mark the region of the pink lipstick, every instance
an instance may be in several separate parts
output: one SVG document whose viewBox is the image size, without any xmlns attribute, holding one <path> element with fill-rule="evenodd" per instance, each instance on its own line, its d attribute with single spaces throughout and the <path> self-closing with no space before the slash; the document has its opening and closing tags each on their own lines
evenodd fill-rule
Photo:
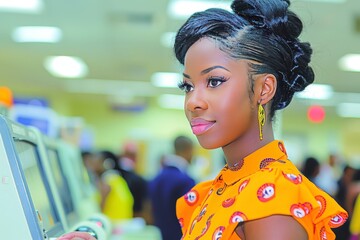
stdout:
<svg viewBox="0 0 360 240">
<path fill-rule="evenodd" d="M 215 121 L 210 121 L 200 118 L 195 118 L 190 121 L 190 122 L 193 133 L 193 134 L 197 135 L 201 135 L 202 134 L 212 127 L 214 125 Z"/>
</svg>

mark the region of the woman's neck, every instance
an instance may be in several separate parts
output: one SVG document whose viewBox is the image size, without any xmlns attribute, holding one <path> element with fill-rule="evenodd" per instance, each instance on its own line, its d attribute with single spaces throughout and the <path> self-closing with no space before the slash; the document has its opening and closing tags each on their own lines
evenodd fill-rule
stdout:
<svg viewBox="0 0 360 240">
<path fill-rule="evenodd" d="M 263 130 L 263 138 L 261 141 L 258 133 L 251 132 L 246 135 L 241 137 L 227 145 L 222 148 L 228 165 L 231 166 L 237 165 L 235 164 L 240 161 L 253 152 L 262 147 L 266 145 L 274 140 L 274 136 L 272 126 L 266 126 Z"/>
</svg>

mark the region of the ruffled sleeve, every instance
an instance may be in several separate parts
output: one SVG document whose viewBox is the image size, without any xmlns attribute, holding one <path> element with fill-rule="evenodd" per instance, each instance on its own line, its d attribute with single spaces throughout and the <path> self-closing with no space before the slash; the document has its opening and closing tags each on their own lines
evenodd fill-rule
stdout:
<svg viewBox="0 0 360 240">
<path fill-rule="evenodd" d="M 200 207 L 200 205 L 203 201 L 208 193 L 213 181 L 208 181 L 197 184 L 196 186 L 195 186 L 188 192 L 183 196 L 177 200 L 176 207 L 176 214 L 180 224 L 183 234 L 185 233 L 190 223 L 192 215 L 196 208 Z"/>
<path fill-rule="evenodd" d="M 273 215 L 286 215 L 293 216 L 306 230 L 310 240 L 324 240 L 335 239 L 335 236 L 331 229 L 342 225 L 346 220 L 348 216 L 345 210 L 340 207 L 332 197 L 317 187 L 300 173 L 290 162 L 276 162 L 257 172 L 240 182 L 239 191 L 236 202 L 237 206 L 242 212 L 246 221 L 267 217 Z"/>
</svg>

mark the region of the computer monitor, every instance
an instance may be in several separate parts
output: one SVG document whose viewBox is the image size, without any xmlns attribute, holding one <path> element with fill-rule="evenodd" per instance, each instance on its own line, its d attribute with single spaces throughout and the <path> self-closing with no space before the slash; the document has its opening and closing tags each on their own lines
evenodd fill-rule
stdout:
<svg viewBox="0 0 360 240">
<path fill-rule="evenodd" d="M 51 192 L 40 158 L 39 151 L 39 140 L 31 129 L 22 125 L 13 122 L 3 116 L 0 116 L 0 156 L 1 160 L 0 167 L 1 178 L 3 183 L 0 187 L 1 194 L 0 203 L 1 212 L 2 212 L 0 220 L 1 238 L 8 239 L 45 239 L 45 236 L 52 237 L 56 237 L 64 233 L 64 228 L 59 216 L 59 211 L 55 204 L 54 196 Z"/>
<path fill-rule="evenodd" d="M 69 183 L 69 187 L 74 206 L 80 220 L 84 220 L 87 219 L 95 213 L 101 212 L 96 197 L 98 192 L 97 191 L 96 186 L 92 185 L 91 181 L 86 168 L 84 165 L 81 155 L 80 149 L 72 144 L 60 139 L 58 141 L 58 150 L 61 166 L 63 167 L 66 178 Z"/>
<path fill-rule="evenodd" d="M 55 182 L 56 187 L 59 193 L 61 202 L 64 212 L 67 223 L 68 226 L 72 226 L 79 220 L 75 208 L 72 196 L 71 195 L 69 179 L 66 176 L 63 165 L 61 163 L 60 155 L 57 142 L 57 139 L 45 139 L 45 146 L 47 151 L 48 159 L 50 166 Z"/>
<path fill-rule="evenodd" d="M 16 150 L 21 162 L 27 185 L 29 189 L 30 193 L 34 206 L 39 213 L 42 219 L 43 227 L 46 229 L 51 229 L 59 222 L 59 218 L 55 210 L 52 206 L 51 198 L 48 195 L 46 188 L 47 188 L 46 184 L 43 180 L 45 176 L 39 165 L 39 160 L 35 144 L 26 141 L 15 139 L 14 143 L 15 143 Z"/>
</svg>

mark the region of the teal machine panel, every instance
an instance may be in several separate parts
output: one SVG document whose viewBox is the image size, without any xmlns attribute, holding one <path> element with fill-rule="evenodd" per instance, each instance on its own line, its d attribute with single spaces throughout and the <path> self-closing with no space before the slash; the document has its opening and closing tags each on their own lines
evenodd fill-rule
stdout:
<svg viewBox="0 0 360 240">
<path fill-rule="evenodd" d="M 19 239 L 26 240 L 54 238 L 64 233 L 64 226 L 61 220 L 61 214 L 56 205 L 56 201 L 46 178 L 46 174 L 40 158 L 39 149 L 40 142 L 35 133 L 32 129 L 13 122 L 0 115 L 0 176 L 1 180 L 0 189 L 1 194 L 0 201 L 1 214 L 0 223 L 0 228 L 3 239 Z"/>
</svg>

